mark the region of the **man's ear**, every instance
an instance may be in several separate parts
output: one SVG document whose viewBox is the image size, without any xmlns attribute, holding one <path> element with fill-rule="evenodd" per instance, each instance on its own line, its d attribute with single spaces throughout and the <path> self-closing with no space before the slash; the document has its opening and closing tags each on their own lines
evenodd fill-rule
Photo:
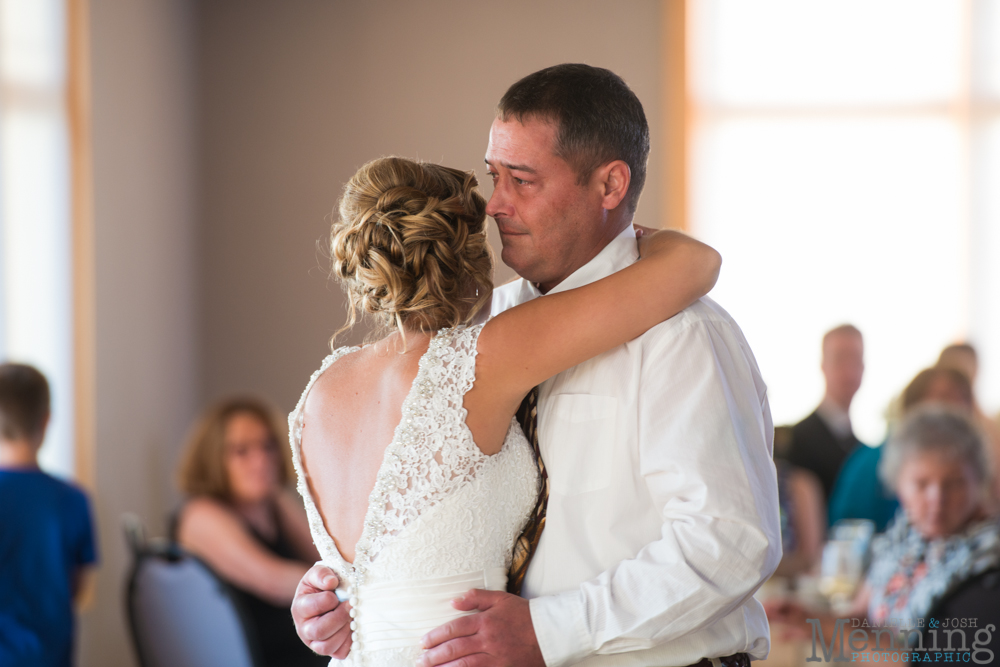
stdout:
<svg viewBox="0 0 1000 667">
<path fill-rule="evenodd" d="M 607 210 L 612 210 L 618 207 L 625 198 L 629 188 L 631 177 L 630 167 L 623 160 L 614 160 L 599 167 L 595 172 L 596 183 L 600 189 L 602 197 L 602 207 Z"/>
</svg>

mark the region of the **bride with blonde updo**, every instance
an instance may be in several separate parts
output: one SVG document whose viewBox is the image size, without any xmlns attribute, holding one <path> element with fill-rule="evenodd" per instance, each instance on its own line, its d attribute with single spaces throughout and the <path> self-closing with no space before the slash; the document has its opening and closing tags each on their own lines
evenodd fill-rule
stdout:
<svg viewBox="0 0 1000 667">
<path fill-rule="evenodd" d="M 344 665 L 414 665 L 424 633 L 468 612 L 457 611 L 448 602 L 473 588 L 505 590 L 513 545 L 533 512 L 541 484 L 533 450 L 514 416 L 526 394 L 545 379 L 630 340 L 693 303 L 713 287 L 721 262 L 716 251 L 677 232 L 660 232 L 640 239 L 642 259 L 624 270 L 586 286 L 538 298 L 477 324 L 492 295 L 493 257 L 487 241 L 486 205 L 472 173 L 391 156 L 366 163 L 345 187 L 331 237 L 333 272 L 348 292 L 348 329 L 364 316 L 379 327 L 373 343 L 360 347 L 339 347 L 321 363 L 289 418 L 293 457 L 314 540 L 323 560 L 340 577 L 338 596 L 350 603 L 352 647 Z"/>
<path fill-rule="evenodd" d="M 356 323 L 358 310 L 374 316 L 381 325 L 394 325 L 403 331 L 405 326 L 426 333 L 468 322 L 492 296 L 493 255 L 486 236 L 486 202 L 478 190 L 474 174 L 430 163 L 419 163 L 399 158 L 384 158 L 367 164 L 347 184 L 339 206 L 340 219 L 333 227 L 331 239 L 334 275 L 343 282 L 350 296 L 347 329 Z"/>
</svg>

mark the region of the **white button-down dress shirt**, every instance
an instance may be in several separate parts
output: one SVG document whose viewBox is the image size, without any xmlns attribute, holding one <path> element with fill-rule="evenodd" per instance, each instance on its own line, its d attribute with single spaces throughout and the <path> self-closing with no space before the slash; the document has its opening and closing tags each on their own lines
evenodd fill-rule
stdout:
<svg viewBox="0 0 1000 667">
<path fill-rule="evenodd" d="M 770 634 L 764 610 L 752 594 L 771 575 L 781 556 L 776 475 L 771 456 L 773 430 L 764 382 L 739 327 L 721 307 L 706 298 L 634 340 L 557 375 L 540 385 L 538 438 L 550 481 L 546 526 L 523 585 L 536 635 L 547 666 L 675 666 L 746 651 L 756 660 L 767 656 Z M 628 266 L 639 256 L 631 225 L 590 262 L 549 292 L 554 293 L 582 286 Z M 541 296 L 533 284 L 520 279 L 495 291 L 492 314 Z"/>
</svg>

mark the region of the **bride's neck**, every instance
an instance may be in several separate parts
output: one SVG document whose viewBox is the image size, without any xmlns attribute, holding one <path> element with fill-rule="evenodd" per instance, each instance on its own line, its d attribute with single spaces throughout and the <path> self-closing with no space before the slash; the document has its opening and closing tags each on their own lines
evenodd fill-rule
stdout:
<svg viewBox="0 0 1000 667">
<path fill-rule="evenodd" d="M 386 353 L 407 354 L 418 353 L 426 348 L 432 334 L 414 329 L 404 327 L 402 332 L 395 331 L 374 344 L 378 353 Z"/>
</svg>

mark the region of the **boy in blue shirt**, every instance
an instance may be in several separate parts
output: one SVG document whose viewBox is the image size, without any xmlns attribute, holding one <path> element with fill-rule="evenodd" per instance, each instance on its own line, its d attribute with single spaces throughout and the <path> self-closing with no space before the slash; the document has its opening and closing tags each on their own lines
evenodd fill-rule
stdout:
<svg viewBox="0 0 1000 667">
<path fill-rule="evenodd" d="M 72 664 L 74 627 L 73 602 L 82 589 L 85 569 L 96 562 L 93 530 L 88 500 L 82 491 L 43 472 L 38 468 L 37 453 L 43 442 L 50 412 L 49 388 L 45 377 L 30 365 L 0 364 L 0 667 L 68 667 Z"/>
</svg>

